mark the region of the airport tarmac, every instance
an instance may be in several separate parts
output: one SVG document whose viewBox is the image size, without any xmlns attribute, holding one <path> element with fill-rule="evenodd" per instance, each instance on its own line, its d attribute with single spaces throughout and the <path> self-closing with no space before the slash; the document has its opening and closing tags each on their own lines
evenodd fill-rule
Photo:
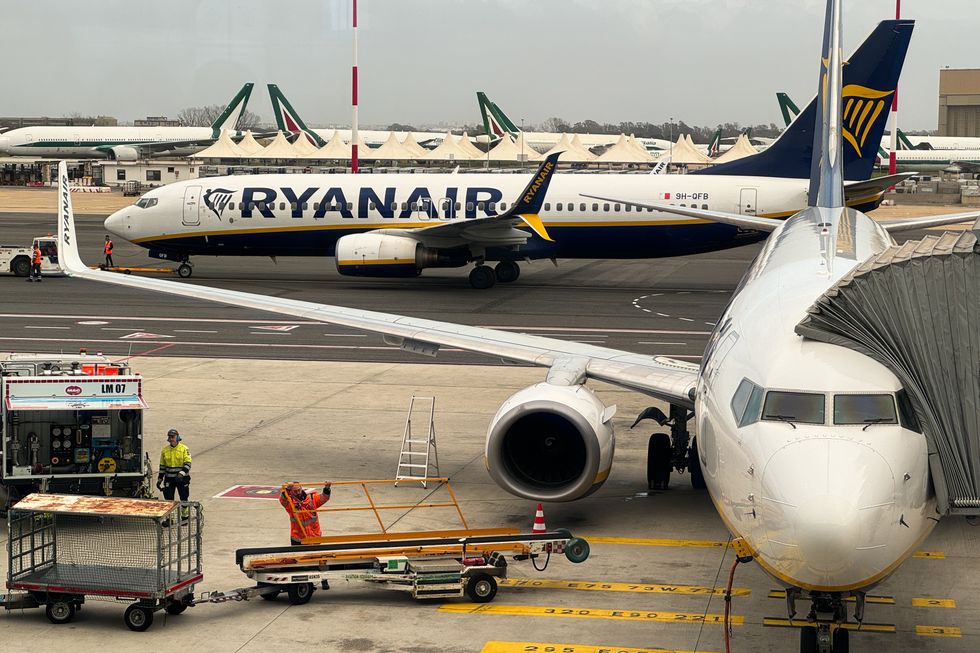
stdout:
<svg viewBox="0 0 980 653">
<path fill-rule="evenodd" d="M 650 422 L 632 432 L 628 428 L 637 412 L 649 403 L 641 395 L 602 384 L 594 384 L 604 402 L 617 405 L 618 444 L 610 480 L 595 494 L 574 504 L 545 504 L 546 526 L 566 529 L 592 540 L 592 557 L 577 566 L 558 556 L 539 574 L 527 564 L 511 564 L 510 577 L 517 586 L 503 585 L 493 603 L 474 606 L 464 600 L 417 602 L 402 593 L 334 584 L 306 605 L 292 606 L 284 600 L 196 606 L 177 618 L 160 613 L 147 633 L 130 633 L 122 623 L 123 604 L 91 600 L 68 626 L 51 626 L 39 609 L 0 614 L 0 634 L 24 653 L 54 650 L 105 651 L 202 649 L 221 652 L 293 650 L 406 652 L 602 651 L 723 651 L 721 590 L 733 559 L 726 532 L 704 492 L 692 490 L 687 475 L 675 477 L 670 490 L 648 495 L 645 490 L 645 454 Z M 289 532 L 285 513 L 275 500 L 213 498 L 236 484 L 273 485 L 293 479 L 307 481 L 391 478 L 397 460 L 407 406 L 412 394 L 437 398 L 435 422 L 442 474 L 449 476 L 471 527 L 532 527 L 535 503 L 508 495 L 489 480 L 482 459 L 486 424 L 505 396 L 544 377 L 541 369 L 453 365 L 146 357 L 133 362 L 145 379 L 147 448 L 155 453 L 163 446 L 166 429 L 178 426 L 194 456 L 192 498 L 204 502 L 205 580 L 197 590 L 225 590 L 248 584 L 233 560 L 238 547 L 284 544 Z M 865 621 L 896 632 L 853 633 L 854 650 L 921 651 L 975 651 L 980 643 L 977 623 L 980 550 L 975 530 L 960 520 L 944 520 L 912 559 L 874 593 L 893 598 L 894 604 L 869 604 Z M 777 586 L 754 564 L 738 566 L 735 579 L 733 652 L 783 652 L 798 649 L 796 629 L 763 625 L 766 618 L 785 618 L 784 600 L 767 596 Z M 375 531 L 369 513 L 332 513 L 321 520 L 326 534 Z M 455 527 L 452 514 L 409 511 L 388 516 L 403 529 Z M 400 501 L 413 504 L 427 495 L 409 486 L 393 490 Z M 333 505 L 353 504 L 353 489 L 337 489 Z"/>
</svg>

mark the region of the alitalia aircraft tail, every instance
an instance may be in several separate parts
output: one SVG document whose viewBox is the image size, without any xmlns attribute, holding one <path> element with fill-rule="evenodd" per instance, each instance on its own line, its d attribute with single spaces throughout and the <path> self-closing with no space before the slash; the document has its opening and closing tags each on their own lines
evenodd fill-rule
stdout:
<svg viewBox="0 0 980 653">
<path fill-rule="evenodd" d="M 888 118 L 890 104 L 903 66 L 914 23 L 907 20 L 882 21 L 852 56 L 843 70 L 843 175 L 846 180 L 864 180 L 870 178 L 877 160 L 879 146 Z M 756 155 L 705 169 L 692 174 L 762 176 L 809 179 L 810 175 L 817 107 L 814 99 L 769 148 Z"/>
<path fill-rule="evenodd" d="M 268 84 L 268 89 L 277 126 L 280 131 L 291 133 L 304 133 L 311 143 L 319 147 L 326 145 L 326 141 L 306 125 L 276 84 Z"/>
<path fill-rule="evenodd" d="M 716 131 L 707 147 L 707 152 L 708 156 L 713 157 L 720 155 L 720 148 L 722 137 L 722 131 L 719 127 Z"/>
<path fill-rule="evenodd" d="M 507 133 L 516 138 L 521 130 L 514 125 L 514 124 L 498 106 L 487 98 L 486 94 L 481 91 L 476 94 L 477 96 L 485 131 L 491 143 L 501 138 Z"/>
<path fill-rule="evenodd" d="M 232 131 L 236 130 L 239 119 L 245 110 L 252 91 L 254 86 L 254 83 L 246 83 L 236 95 L 232 99 L 224 110 L 212 124 L 211 128 L 218 131 L 225 130 Z"/>
</svg>

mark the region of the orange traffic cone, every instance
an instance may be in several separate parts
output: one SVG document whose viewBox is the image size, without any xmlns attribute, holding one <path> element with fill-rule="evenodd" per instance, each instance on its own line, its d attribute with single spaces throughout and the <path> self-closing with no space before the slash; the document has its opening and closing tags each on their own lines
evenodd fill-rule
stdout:
<svg viewBox="0 0 980 653">
<path fill-rule="evenodd" d="M 532 529 L 532 533 L 536 534 L 548 532 L 547 531 L 545 524 L 542 504 L 538 502 Z"/>
</svg>

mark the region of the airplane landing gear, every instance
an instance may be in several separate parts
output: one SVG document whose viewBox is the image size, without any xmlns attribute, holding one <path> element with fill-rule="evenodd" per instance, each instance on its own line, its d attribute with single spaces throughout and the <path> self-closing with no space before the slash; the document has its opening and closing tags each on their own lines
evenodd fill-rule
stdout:
<svg viewBox="0 0 980 653">
<path fill-rule="evenodd" d="M 810 595 L 812 606 L 807 618 L 813 625 L 804 626 L 800 631 L 800 653 L 849 653 L 849 631 L 843 627 L 847 620 L 846 606 L 843 597 L 839 594 L 814 593 Z M 857 596 L 858 606 L 855 611 L 855 617 L 860 621 L 863 617 L 863 595 Z"/>
<path fill-rule="evenodd" d="M 177 273 L 179 277 L 184 278 L 188 278 L 192 276 L 193 272 L 193 267 L 189 259 L 185 259 L 180 264 L 177 269 Z"/>
<path fill-rule="evenodd" d="M 649 490 L 667 490 L 671 472 L 676 469 L 679 473 L 691 469 L 692 485 L 697 489 L 703 489 L 705 485 L 698 458 L 696 446 L 691 444 L 691 437 L 687 427 L 688 422 L 694 416 L 694 412 L 682 406 L 671 404 L 669 417 L 656 407 L 649 407 L 643 410 L 634 422 L 633 427 L 645 419 L 652 419 L 662 426 L 668 426 L 671 434 L 657 433 L 651 435 L 648 444 L 647 476 Z"/>
<path fill-rule="evenodd" d="M 488 266 L 481 263 L 475 266 L 471 271 L 469 275 L 469 281 L 472 287 L 476 289 L 487 289 L 493 286 L 497 279 L 494 270 Z"/>
<path fill-rule="evenodd" d="M 510 283 L 516 281 L 520 275 L 520 266 L 514 261 L 505 260 L 497 263 L 495 267 L 496 280 L 501 283 Z"/>
</svg>

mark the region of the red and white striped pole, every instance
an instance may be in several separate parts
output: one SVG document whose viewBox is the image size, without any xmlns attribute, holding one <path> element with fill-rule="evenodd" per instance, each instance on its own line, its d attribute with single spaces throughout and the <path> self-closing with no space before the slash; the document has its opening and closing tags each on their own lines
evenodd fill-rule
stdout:
<svg viewBox="0 0 980 653">
<path fill-rule="evenodd" d="M 353 34 L 353 55 L 352 78 L 352 114 L 351 151 L 352 155 L 351 164 L 351 173 L 358 173 L 358 60 L 357 29 L 357 0 L 352 0 Z"/>
<path fill-rule="evenodd" d="M 896 83 L 893 97 L 893 101 L 890 114 L 890 139 L 889 162 L 889 175 L 896 175 L 897 167 L 897 157 L 896 153 L 898 145 L 898 87 Z M 901 0 L 896 0 L 896 19 L 900 19 L 900 10 Z"/>
</svg>

